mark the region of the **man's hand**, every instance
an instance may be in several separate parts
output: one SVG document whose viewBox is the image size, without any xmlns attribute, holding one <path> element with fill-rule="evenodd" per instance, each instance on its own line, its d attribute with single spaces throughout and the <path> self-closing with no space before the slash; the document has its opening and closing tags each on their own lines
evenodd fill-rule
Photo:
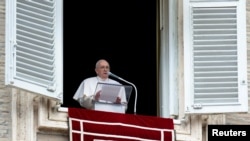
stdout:
<svg viewBox="0 0 250 141">
<path fill-rule="evenodd" d="M 116 101 L 115 103 L 120 104 L 121 103 L 121 99 L 122 98 L 118 97 L 117 96 Z"/>
<path fill-rule="evenodd" d="M 101 91 L 98 91 L 95 96 L 95 101 L 98 101 L 99 100 Z"/>
</svg>

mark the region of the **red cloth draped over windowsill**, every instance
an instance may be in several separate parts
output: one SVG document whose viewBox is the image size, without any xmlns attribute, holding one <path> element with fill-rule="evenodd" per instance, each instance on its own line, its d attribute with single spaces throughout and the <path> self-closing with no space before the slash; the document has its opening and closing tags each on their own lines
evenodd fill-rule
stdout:
<svg viewBox="0 0 250 141">
<path fill-rule="evenodd" d="M 175 136 L 174 129 L 173 119 L 169 118 L 163 118 L 151 116 L 147 116 L 130 114 L 125 114 L 109 112 L 98 111 L 82 109 L 83 108 L 68 108 L 68 112 L 70 131 L 70 141 L 82 141 L 105 140 L 127 141 L 138 140 L 147 140 L 170 141 L 174 141 Z"/>
</svg>

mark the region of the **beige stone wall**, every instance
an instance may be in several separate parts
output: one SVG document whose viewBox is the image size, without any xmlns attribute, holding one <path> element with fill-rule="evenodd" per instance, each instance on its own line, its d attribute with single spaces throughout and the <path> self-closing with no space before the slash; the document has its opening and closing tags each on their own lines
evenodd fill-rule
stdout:
<svg viewBox="0 0 250 141">
<path fill-rule="evenodd" d="M 5 10 L 5 0 L 0 0 L 0 140 L 3 141 L 9 141 L 11 136 L 11 101 L 11 95 L 9 95 L 6 91 L 6 89 L 4 83 L 5 78 L 4 75 L 6 73 L 4 73 L 5 51 Z"/>
<path fill-rule="evenodd" d="M 250 0 L 246 0 L 247 20 L 246 19 L 247 28 L 246 26 L 247 30 L 247 57 L 248 55 L 247 59 L 248 77 L 248 98 L 249 96 L 248 101 L 248 113 L 236 114 L 227 114 L 226 117 L 226 124 L 242 124 L 249 125 L 250 123 L 250 82 L 249 84 L 250 80 Z"/>
</svg>

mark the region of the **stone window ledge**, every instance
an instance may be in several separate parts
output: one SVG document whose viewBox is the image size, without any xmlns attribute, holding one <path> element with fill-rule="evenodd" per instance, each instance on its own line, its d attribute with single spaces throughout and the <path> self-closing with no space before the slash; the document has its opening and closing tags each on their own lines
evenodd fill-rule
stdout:
<svg viewBox="0 0 250 141">
<path fill-rule="evenodd" d="M 39 98 L 38 107 L 38 129 L 41 131 L 51 131 L 60 132 L 64 132 L 68 134 L 68 128 L 69 130 L 68 121 L 68 115 L 67 108 L 58 108 L 60 107 L 57 102 L 57 101 L 51 99 L 47 99 L 43 97 L 41 97 Z"/>
</svg>

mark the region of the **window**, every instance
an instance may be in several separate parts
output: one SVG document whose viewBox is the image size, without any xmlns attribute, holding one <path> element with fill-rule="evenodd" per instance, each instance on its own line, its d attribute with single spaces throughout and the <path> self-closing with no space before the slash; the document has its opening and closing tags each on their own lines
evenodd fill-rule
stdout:
<svg viewBox="0 0 250 141">
<path fill-rule="evenodd" d="M 247 67 L 246 44 L 246 0 L 221 0 L 217 1 L 193 0 L 184 0 L 184 59 L 185 95 L 185 113 L 214 113 L 237 112 L 248 112 L 247 76 Z"/>
<path fill-rule="evenodd" d="M 63 55 L 63 45 L 62 43 L 63 33 L 62 29 L 63 25 L 62 17 L 63 9 L 62 10 L 63 1 L 59 0 L 15 0 L 11 1 L 6 1 L 6 62 L 5 71 L 6 75 L 5 80 L 6 85 L 10 85 L 50 97 L 62 100 L 63 86 Z"/>
</svg>

